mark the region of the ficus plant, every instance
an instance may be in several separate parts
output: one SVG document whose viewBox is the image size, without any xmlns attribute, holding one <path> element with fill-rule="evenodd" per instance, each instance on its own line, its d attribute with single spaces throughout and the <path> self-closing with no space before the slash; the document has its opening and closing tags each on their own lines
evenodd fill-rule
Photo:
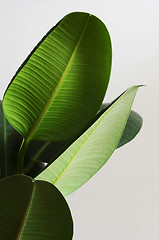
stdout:
<svg viewBox="0 0 159 240">
<path fill-rule="evenodd" d="M 101 20 L 91 14 L 79 12 L 75 12 L 67 15 L 61 20 L 46 34 L 29 55 L 15 74 L 5 92 L 3 99 L 0 103 L 0 179 L 0 235 L 2 240 L 11 240 L 15 239 L 26 240 L 40 239 L 45 240 L 71 240 L 73 235 L 73 222 L 69 208 L 64 197 L 75 191 L 90 179 L 107 161 L 115 150 L 133 139 L 139 131 L 142 125 L 142 119 L 139 114 L 131 110 L 134 98 L 139 86 L 134 86 L 125 91 L 118 97 L 110 103 L 102 103 L 108 86 L 110 76 L 112 57 L 111 40 L 107 29 Z"/>
</svg>

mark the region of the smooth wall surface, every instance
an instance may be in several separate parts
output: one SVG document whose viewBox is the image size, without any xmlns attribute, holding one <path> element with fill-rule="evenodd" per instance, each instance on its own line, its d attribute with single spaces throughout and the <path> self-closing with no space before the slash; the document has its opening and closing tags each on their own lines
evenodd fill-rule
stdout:
<svg viewBox="0 0 159 240">
<path fill-rule="evenodd" d="M 107 27 L 111 35 L 113 50 L 113 60 L 111 77 L 109 86 L 105 101 L 108 102 L 114 99 L 122 92 L 129 87 L 136 84 L 144 84 L 148 86 L 139 89 L 133 107 L 134 110 L 141 114 L 144 120 L 143 128 L 135 140 L 123 147 L 115 151 L 108 163 L 87 183 L 77 191 L 67 198 L 74 219 L 75 229 L 74 240 L 144 240 L 159 240 L 159 156 L 158 152 L 159 138 L 159 97 L 158 93 L 159 89 L 159 0 L 137 0 L 131 1 L 127 0 L 100 0 L 96 1 L 92 0 L 71 1 L 36 0 L 4 0 L 0 0 L 0 32 L 1 36 L 0 41 L 0 94 L 2 98 L 6 87 L 15 72 L 33 48 L 48 30 L 59 21 L 62 17 L 70 12 L 77 11 L 82 11 L 92 13 L 101 19 Z"/>
</svg>

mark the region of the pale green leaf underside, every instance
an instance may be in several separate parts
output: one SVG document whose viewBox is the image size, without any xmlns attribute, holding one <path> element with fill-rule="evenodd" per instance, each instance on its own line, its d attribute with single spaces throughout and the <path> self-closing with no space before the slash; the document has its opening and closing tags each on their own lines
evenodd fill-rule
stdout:
<svg viewBox="0 0 159 240">
<path fill-rule="evenodd" d="M 138 85 L 130 88 L 125 92 L 115 102 L 107 111 L 103 113 L 99 119 L 82 135 L 54 162 L 49 166 L 40 174 L 38 175 L 36 179 L 44 180 L 49 182 L 55 185 L 65 196 L 71 193 L 76 190 L 93 176 L 106 162 L 110 157 L 113 152 L 116 148 L 119 142 L 123 132 L 129 115 L 134 98 L 138 88 Z"/>
<path fill-rule="evenodd" d="M 51 30 L 37 46 L 29 56 L 22 66 L 15 75 L 4 96 L 3 105 L 4 112 L 6 117 L 13 127 L 27 139 L 36 139 L 50 141 L 59 141 L 71 137 L 76 134 L 87 124 L 95 114 L 101 103 L 105 94 L 109 79 L 111 64 L 111 44 L 109 34 L 104 24 L 96 17 L 87 13 L 71 13 L 62 19 L 56 27 Z"/>
</svg>

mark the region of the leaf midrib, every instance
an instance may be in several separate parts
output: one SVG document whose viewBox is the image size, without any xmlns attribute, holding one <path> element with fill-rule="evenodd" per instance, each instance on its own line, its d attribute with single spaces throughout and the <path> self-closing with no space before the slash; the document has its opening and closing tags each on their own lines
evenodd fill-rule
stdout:
<svg viewBox="0 0 159 240">
<path fill-rule="evenodd" d="M 92 135 L 94 132 L 103 121 L 109 112 L 111 110 L 109 109 L 105 114 L 104 116 L 101 116 L 101 119 L 96 126 L 88 136 L 80 147 L 77 151 L 73 157 L 67 165 L 63 170 L 59 176 L 58 177 L 53 184 L 56 185 L 57 183 L 64 174 L 65 172 L 68 168 L 77 155 L 81 150 L 84 146 L 85 144 Z"/>
<path fill-rule="evenodd" d="M 27 216 L 30 208 L 33 197 L 34 192 L 35 188 L 35 184 L 33 182 L 33 185 L 29 200 L 24 214 L 23 218 L 21 222 L 21 226 L 20 224 L 19 230 L 15 239 L 15 240 L 19 240 L 20 237 L 24 226 L 26 221 Z"/>
<path fill-rule="evenodd" d="M 84 146 L 85 144 L 92 135 L 94 132 L 98 127 L 104 120 L 105 118 L 114 106 L 116 106 L 119 101 L 122 98 L 126 95 L 128 94 L 128 90 L 127 92 L 125 92 L 120 96 L 121 98 L 118 98 L 113 105 L 108 108 L 105 113 L 104 116 L 102 114 L 101 117 L 100 116 L 99 121 L 96 126 L 91 132 L 80 147 L 77 151 L 73 157 L 63 170 L 58 177 L 53 183 L 55 186 L 57 183 L 61 178 L 64 174 L 65 172 L 68 168 L 77 155 L 81 150 Z M 131 103 L 128 110 L 130 113 L 131 108 L 131 104 L 132 105 Z M 127 115 L 127 119 L 128 117 L 130 115 Z M 122 132 L 121 130 L 121 134 L 122 136 Z M 120 142 L 120 137 L 119 140 Z"/>
<path fill-rule="evenodd" d="M 26 137 L 27 141 L 30 141 L 32 138 L 37 127 L 45 114 L 49 107 L 52 102 L 52 101 L 61 85 L 66 74 L 71 64 L 74 57 L 81 42 L 85 32 L 88 25 L 89 19 L 92 16 L 90 15 L 89 15 L 87 20 L 84 26 L 83 30 L 79 39 L 74 50 L 68 63 L 65 69 L 65 70 L 62 75 L 60 80 L 59 81 L 52 94 L 42 111 L 41 113 L 35 122 L 33 126 L 28 133 Z"/>
</svg>

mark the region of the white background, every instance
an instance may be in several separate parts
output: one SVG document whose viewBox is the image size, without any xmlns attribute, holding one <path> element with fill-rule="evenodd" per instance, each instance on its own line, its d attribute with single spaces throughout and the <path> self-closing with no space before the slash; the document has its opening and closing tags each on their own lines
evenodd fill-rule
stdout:
<svg viewBox="0 0 159 240">
<path fill-rule="evenodd" d="M 158 126 L 159 122 L 159 98 L 158 94 L 159 86 L 159 0 L 136 0 L 132 1 L 126 0 L 84 0 L 76 1 L 70 0 L 64 1 L 60 0 L 56 1 L 46 0 L 0 0 L 0 94 L 2 99 L 4 91 L 12 76 L 33 48 L 48 30 L 60 20 L 64 16 L 70 12 L 75 11 L 83 11 L 91 13 L 100 18 L 106 25 L 111 35 L 113 50 L 113 61 L 111 78 L 110 83 L 105 101 L 109 102 L 130 86 L 137 84 L 145 84 L 147 87 L 140 88 L 134 103 L 133 109 L 140 113 L 144 120 L 143 128 L 135 140 L 115 152 L 105 166 L 87 183 L 77 191 L 67 198 L 74 219 L 75 229 L 74 240 L 159 240 L 159 158 L 158 154 L 159 146 L 159 130 Z"/>
</svg>

